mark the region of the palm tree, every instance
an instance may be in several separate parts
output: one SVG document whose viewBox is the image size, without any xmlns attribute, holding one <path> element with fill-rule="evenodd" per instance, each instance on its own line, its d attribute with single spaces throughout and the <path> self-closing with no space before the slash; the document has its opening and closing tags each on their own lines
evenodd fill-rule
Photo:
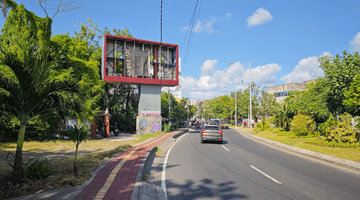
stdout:
<svg viewBox="0 0 360 200">
<path fill-rule="evenodd" d="M 279 121 L 281 125 L 284 130 L 286 129 L 287 131 L 289 128 L 289 124 L 291 120 L 291 119 L 294 115 L 294 112 L 289 105 L 289 103 L 288 102 L 284 102 L 280 104 L 279 103 L 277 108 L 276 106 L 275 112 L 276 112 L 275 116 Z"/>
<path fill-rule="evenodd" d="M 0 75 L 0 89 L 6 92 L 0 93 L 0 110 L 10 113 L 17 117 L 20 122 L 20 128 L 18 136 L 13 172 L 12 181 L 14 185 L 21 183 L 22 170 L 22 149 L 24 141 L 26 126 L 27 122 L 33 117 L 41 115 L 51 115 L 58 113 L 65 117 L 71 109 L 75 109 L 74 104 L 71 100 L 72 94 L 80 92 L 78 85 L 70 80 L 60 81 L 53 78 L 53 74 L 56 63 L 52 58 L 56 50 L 47 44 L 42 44 L 39 49 L 37 41 L 23 37 L 21 34 L 15 34 L 11 37 L 7 38 L 9 46 L 5 45 L 1 46 L 0 65 L 6 66 L 12 70 L 12 75 L 6 77 Z"/>
</svg>

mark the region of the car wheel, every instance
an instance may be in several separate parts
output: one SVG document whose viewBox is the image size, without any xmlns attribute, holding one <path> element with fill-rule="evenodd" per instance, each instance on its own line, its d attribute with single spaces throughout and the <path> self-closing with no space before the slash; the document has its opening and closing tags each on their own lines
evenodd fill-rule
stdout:
<svg viewBox="0 0 360 200">
<path fill-rule="evenodd" d="M 203 142 L 203 140 L 201 140 L 201 145 Z"/>
</svg>

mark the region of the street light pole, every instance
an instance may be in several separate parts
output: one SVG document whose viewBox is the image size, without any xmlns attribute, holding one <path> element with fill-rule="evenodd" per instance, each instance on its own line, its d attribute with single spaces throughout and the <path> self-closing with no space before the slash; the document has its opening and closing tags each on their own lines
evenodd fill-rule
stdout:
<svg viewBox="0 0 360 200">
<path fill-rule="evenodd" d="M 237 104 L 236 106 L 237 102 L 237 94 L 236 93 L 237 93 L 235 89 L 235 126 L 236 128 L 237 126 Z"/>
<path fill-rule="evenodd" d="M 250 132 L 252 135 L 252 108 L 251 93 L 251 64 L 249 61 L 249 71 L 250 85 L 250 122 L 249 120 L 250 128 Z"/>
</svg>

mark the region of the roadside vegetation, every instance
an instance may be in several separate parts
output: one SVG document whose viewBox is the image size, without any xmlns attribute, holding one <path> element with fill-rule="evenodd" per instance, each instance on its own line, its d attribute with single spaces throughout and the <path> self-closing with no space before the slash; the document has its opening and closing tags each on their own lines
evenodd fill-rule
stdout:
<svg viewBox="0 0 360 200">
<path fill-rule="evenodd" d="M 0 160 L 0 197 L 1 199 L 33 194 L 41 190 L 50 190 L 70 187 L 79 186 L 86 182 L 92 175 L 95 170 L 105 162 L 117 154 L 136 144 L 161 135 L 166 133 L 162 132 L 157 132 L 152 134 L 142 135 L 137 135 L 134 140 L 122 141 L 90 140 L 83 142 L 79 145 L 79 154 L 76 159 L 77 173 L 74 173 L 75 154 L 76 148 L 73 141 L 65 140 L 39 142 L 35 141 L 24 143 L 23 149 L 25 153 L 24 160 L 25 173 L 21 185 L 13 185 L 11 182 L 11 175 L 12 167 L 8 164 L 11 164 L 12 157 L 8 156 L 7 163 L 5 158 Z M 0 153 L 3 157 L 14 150 L 16 143 L 0 143 Z M 164 150 L 158 149 L 157 154 L 162 152 Z"/>
<path fill-rule="evenodd" d="M 209 100 L 203 102 L 202 113 L 202 117 L 207 118 L 227 118 L 234 121 L 235 112 L 234 105 L 237 104 L 237 115 L 239 120 L 249 118 L 250 88 L 252 95 L 252 118 L 255 122 L 254 134 L 288 144 L 296 144 L 300 147 L 328 154 L 327 152 L 335 152 L 329 154 L 339 157 L 359 161 L 359 156 L 355 156 L 355 152 L 359 153 L 360 140 L 360 57 L 357 51 L 353 55 L 344 51 L 341 57 L 339 54 L 334 57 L 326 56 L 319 58 L 320 67 L 324 72 L 325 76 L 314 81 L 306 85 L 306 90 L 298 91 L 290 91 L 288 96 L 280 103 L 276 102 L 274 96 L 267 93 L 266 88 L 260 89 L 254 82 L 249 89 L 237 91 L 237 99 L 235 103 L 234 93 L 229 96 L 225 95 Z"/>
</svg>

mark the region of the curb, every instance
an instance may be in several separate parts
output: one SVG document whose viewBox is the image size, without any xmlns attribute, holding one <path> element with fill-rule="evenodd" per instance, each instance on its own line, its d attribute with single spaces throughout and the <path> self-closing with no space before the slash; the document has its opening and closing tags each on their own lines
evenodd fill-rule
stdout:
<svg viewBox="0 0 360 200">
<path fill-rule="evenodd" d="M 355 170 L 360 171 L 360 162 L 353 161 L 328 155 L 327 155 L 309 150 L 304 149 L 288 145 L 275 141 L 264 138 L 251 134 L 244 130 L 238 127 L 234 128 L 240 132 L 240 133 L 245 135 L 253 139 L 261 141 L 271 145 L 274 146 L 293 152 L 298 153 L 315 158 L 332 163 L 350 168 Z"/>
<path fill-rule="evenodd" d="M 189 131 L 189 129 L 184 129 L 186 130 L 180 130 L 180 132 L 167 139 L 167 140 L 155 147 L 150 148 L 144 157 L 140 165 L 136 178 L 135 183 L 131 197 L 131 200 L 166 200 L 167 198 L 164 192 L 161 187 L 155 185 L 142 180 L 142 177 L 145 176 L 148 171 L 145 171 L 146 168 L 152 165 L 152 163 L 149 163 L 149 159 L 153 156 L 155 156 L 155 153 L 158 148 L 161 144 L 168 143 L 172 143 L 177 141 L 175 140 L 185 133 Z"/>
</svg>

